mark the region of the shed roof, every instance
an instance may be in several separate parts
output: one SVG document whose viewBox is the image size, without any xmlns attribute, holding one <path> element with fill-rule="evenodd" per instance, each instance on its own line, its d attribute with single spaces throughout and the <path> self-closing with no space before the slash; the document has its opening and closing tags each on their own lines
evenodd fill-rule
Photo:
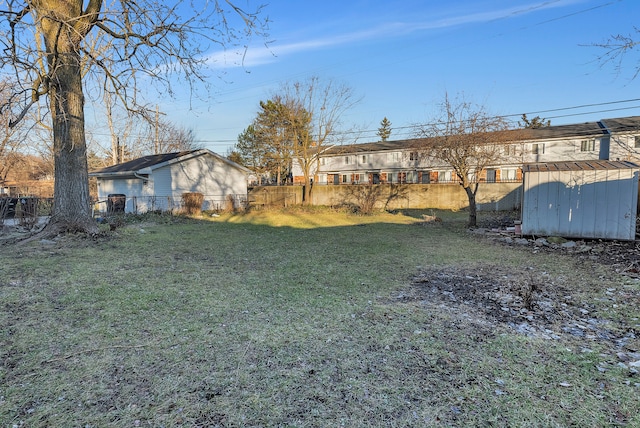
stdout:
<svg viewBox="0 0 640 428">
<path fill-rule="evenodd" d="M 589 160 L 589 161 L 554 162 L 527 164 L 523 166 L 523 173 L 535 172 L 566 171 L 604 170 L 625 169 L 638 169 L 640 166 L 632 162 L 626 161 Z"/>
</svg>

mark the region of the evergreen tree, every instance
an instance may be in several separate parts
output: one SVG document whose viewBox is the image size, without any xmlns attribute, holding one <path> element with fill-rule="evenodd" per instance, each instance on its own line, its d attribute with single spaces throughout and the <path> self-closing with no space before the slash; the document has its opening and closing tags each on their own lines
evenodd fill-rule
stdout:
<svg viewBox="0 0 640 428">
<path fill-rule="evenodd" d="M 378 129 L 377 135 L 379 136 L 382 142 L 383 142 L 387 141 L 391 134 L 391 122 L 386 118 L 388 117 L 384 117 L 380 124 L 381 125 Z"/>
<path fill-rule="evenodd" d="M 551 121 L 537 116 L 532 119 L 528 119 L 526 114 L 522 114 L 522 122 L 518 122 L 519 126 L 526 129 L 534 129 L 538 128 L 547 127 L 551 125 Z"/>
</svg>

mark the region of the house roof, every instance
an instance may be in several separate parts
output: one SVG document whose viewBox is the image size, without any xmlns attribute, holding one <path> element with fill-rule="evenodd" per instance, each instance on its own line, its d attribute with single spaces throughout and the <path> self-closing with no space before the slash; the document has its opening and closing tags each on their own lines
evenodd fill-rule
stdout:
<svg viewBox="0 0 640 428">
<path fill-rule="evenodd" d="M 163 164 L 172 160 L 194 152 L 195 151 L 183 151 L 181 152 L 151 155 L 145 156 L 122 163 L 103 168 L 92 172 L 92 174 L 104 174 L 128 172 L 137 172 L 145 168 L 149 168 L 159 164 Z"/>
<path fill-rule="evenodd" d="M 640 127 L 640 116 L 632 116 L 630 117 L 606 119 L 600 121 L 613 133 L 622 133 L 632 131 L 637 131 Z"/>
<path fill-rule="evenodd" d="M 596 122 L 588 122 L 575 124 L 559 125 L 529 129 L 517 129 L 505 131 L 507 135 L 511 134 L 512 143 L 538 141 L 543 141 L 566 138 L 596 138 L 615 133 L 629 132 L 633 131 L 640 132 L 640 115 L 621 118 L 606 119 Z M 381 142 L 364 143 L 334 146 L 326 150 L 323 154 L 332 155 L 367 152 L 387 151 L 417 148 L 431 138 L 416 138 Z M 505 141 L 504 135 L 499 140 Z"/>
<path fill-rule="evenodd" d="M 179 162 L 199 156 L 206 155 L 213 156 L 226 163 L 245 172 L 249 172 L 249 170 L 243 166 L 229 160 L 228 159 L 206 149 L 193 150 L 171 153 L 144 156 L 130 161 L 93 171 L 88 175 L 96 177 L 119 176 L 129 176 L 139 174 L 149 174 L 155 169 L 174 163 Z"/>
<path fill-rule="evenodd" d="M 366 152 L 387 151 L 405 149 L 415 147 L 422 139 L 406 139 L 404 140 L 398 140 L 382 142 L 366 143 L 343 145 L 339 145 L 333 146 L 323 152 L 324 154 L 333 155 L 352 153 Z"/>
<path fill-rule="evenodd" d="M 598 122 L 585 122 L 585 123 L 551 126 L 538 128 L 515 130 L 511 131 L 518 137 L 517 140 L 520 141 L 550 140 L 555 139 L 581 137 L 595 137 L 608 135 L 607 129 Z"/>
</svg>

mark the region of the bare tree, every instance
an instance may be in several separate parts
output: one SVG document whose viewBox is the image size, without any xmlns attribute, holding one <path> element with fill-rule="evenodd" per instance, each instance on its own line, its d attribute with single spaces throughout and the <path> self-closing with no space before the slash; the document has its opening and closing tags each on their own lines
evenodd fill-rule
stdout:
<svg viewBox="0 0 640 428">
<path fill-rule="evenodd" d="M 0 116 L 0 125 L 2 132 L 0 139 L 0 185 L 4 184 L 10 171 L 20 162 L 19 150 L 24 137 L 18 128 L 9 126 L 11 118 L 9 112 L 5 111 Z M 5 99 L 9 94 L 10 83 L 6 82 L 0 82 L 0 98 Z"/>
<path fill-rule="evenodd" d="M 103 93 L 103 103 L 105 110 L 105 118 L 109 133 L 110 141 L 110 146 L 108 151 L 110 155 L 110 164 L 115 165 L 124 161 L 125 155 L 125 142 L 132 130 L 134 120 L 132 115 L 127 113 L 118 115 L 117 95 L 105 90 Z"/>
<path fill-rule="evenodd" d="M 439 160 L 451 166 L 467 195 L 469 203 L 469 227 L 475 227 L 477 223 L 477 213 L 476 196 L 482 172 L 488 167 L 499 163 L 503 155 L 503 146 L 513 138 L 512 134 L 508 132 L 509 122 L 501 117 L 488 114 L 485 108 L 466 101 L 462 98 L 452 101 L 446 93 L 441 106 L 441 116 L 431 123 L 426 125 L 419 125 L 418 135 L 426 138 L 420 140 L 419 149 L 423 155 Z"/>
<path fill-rule="evenodd" d="M 109 2 L 102 0 L 17 0 L 6 2 L 0 12 L 0 38 L 3 48 L 0 58 L 0 66 L 18 77 L 21 85 L 16 87 L 8 105 L 16 115 L 13 124 L 22 119 L 32 106 L 46 98 L 49 107 L 52 125 L 55 169 L 55 202 L 51 220 L 43 233 L 52 234 L 67 231 L 98 232 L 97 226 L 91 217 L 88 178 L 84 109 L 85 99 L 84 85 L 91 81 L 107 82 L 129 108 L 144 112 L 145 108 L 136 102 L 137 82 L 139 77 L 164 84 L 171 94 L 171 83 L 176 71 L 182 72 L 184 82 L 195 83 L 204 78 L 203 72 L 208 60 L 203 51 L 208 43 L 225 46 L 262 30 L 265 26 L 259 19 L 259 12 L 246 12 L 228 0 L 207 2 L 202 7 L 187 1 L 164 2 L 153 0 L 122 0 Z"/>
<path fill-rule="evenodd" d="M 324 83 L 317 77 L 313 77 L 304 82 L 297 81 L 283 86 L 281 94 L 281 98 L 291 114 L 296 116 L 291 119 L 294 144 L 293 149 L 293 156 L 300 166 L 303 174 L 305 188 L 303 200 L 306 204 L 311 203 L 312 191 L 312 179 L 319 166 L 320 155 L 333 144 L 339 142 L 341 137 L 340 128 L 342 115 L 350 108 L 360 100 L 355 97 L 352 89 L 344 85 L 331 81 Z"/>
<path fill-rule="evenodd" d="M 176 152 L 191 150 L 200 148 L 193 130 L 179 125 L 167 120 L 159 120 L 156 122 L 141 124 L 143 129 L 147 131 L 142 133 L 144 140 L 138 142 L 138 149 L 145 154 L 156 154 Z"/>
<path fill-rule="evenodd" d="M 629 34 L 621 34 L 613 35 L 603 42 L 593 44 L 593 46 L 603 49 L 604 53 L 598 56 L 598 61 L 603 65 L 611 63 L 618 74 L 622 73 L 623 69 L 623 60 L 635 49 L 640 45 L 640 28 L 634 27 L 633 32 Z M 640 73 L 640 60 L 636 60 L 631 79 L 635 79 Z"/>
</svg>

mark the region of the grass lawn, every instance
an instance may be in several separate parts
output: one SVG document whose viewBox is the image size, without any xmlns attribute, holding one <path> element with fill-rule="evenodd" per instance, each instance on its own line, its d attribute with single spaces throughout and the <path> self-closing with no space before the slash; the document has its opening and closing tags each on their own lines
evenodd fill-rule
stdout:
<svg viewBox="0 0 640 428">
<path fill-rule="evenodd" d="M 545 427 L 640 426 L 640 362 L 638 281 L 617 274 L 593 258 L 588 263 L 572 255 L 501 244 L 465 231 L 465 213 L 438 213 L 442 222 L 423 223 L 419 213 L 360 216 L 324 210 L 263 212 L 199 219 L 151 217 L 121 227 L 102 238 L 65 237 L 55 241 L 0 247 L 0 427 L 319 427 L 500 426 Z M 529 334 L 502 314 L 509 311 L 508 302 L 489 310 L 496 291 L 476 292 L 477 300 L 461 297 L 461 286 L 481 279 L 483 286 L 529 286 L 534 296 L 530 310 L 516 314 L 524 321 L 546 314 L 564 314 L 570 307 L 582 311 L 573 332 L 566 321 Z M 435 291 L 447 278 L 454 291 Z"/>
</svg>

